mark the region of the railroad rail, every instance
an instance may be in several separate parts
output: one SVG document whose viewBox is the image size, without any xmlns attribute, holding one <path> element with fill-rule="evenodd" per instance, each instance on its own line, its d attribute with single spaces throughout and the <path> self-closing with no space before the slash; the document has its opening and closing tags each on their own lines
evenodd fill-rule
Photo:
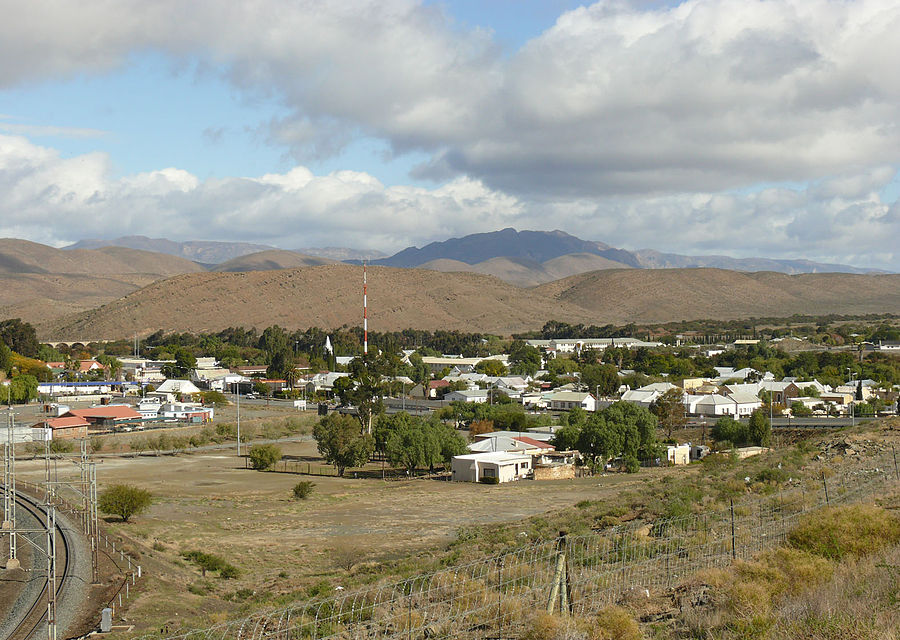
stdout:
<svg viewBox="0 0 900 640">
<path fill-rule="evenodd" d="M 48 615 L 56 616 L 55 607 L 49 603 L 58 600 L 63 592 L 70 569 L 70 544 L 67 531 L 52 517 L 54 530 L 53 543 L 56 558 L 47 563 L 51 570 L 46 572 L 43 588 L 33 604 L 22 616 L 19 623 L 8 636 L 8 640 L 30 640 L 38 638 L 38 633 L 42 626 L 48 627 L 48 640 L 56 640 Z M 46 523 L 51 517 L 38 501 L 24 493 L 16 492 L 17 503 L 32 515 L 37 522 Z M 48 598 L 48 592 L 51 588 L 55 590 L 55 599 Z M 42 549 L 41 553 L 49 553 L 50 549 Z M 55 572 L 51 567 L 55 562 Z M 37 566 L 37 560 L 32 564 Z"/>
</svg>

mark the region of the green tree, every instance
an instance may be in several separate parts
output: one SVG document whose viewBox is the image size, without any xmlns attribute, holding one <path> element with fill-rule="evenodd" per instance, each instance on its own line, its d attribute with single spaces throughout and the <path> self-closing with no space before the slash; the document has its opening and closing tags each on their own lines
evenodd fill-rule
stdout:
<svg viewBox="0 0 900 640">
<path fill-rule="evenodd" d="M 729 442 L 734 446 L 741 446 L 745 444 L 749 441 L 748 427 L 730 416 L 722 416 L 715 423 L 711 431 L 712 438 L 719 443 Z"/>
<path fill-rule="evenodd" d="M 4 343 L 13 351 L 29 358 L 37 358 L 39 350 L 39 345 L 34 327 L 30 324 L 18 318 L 3 320 L 0 324 L 0 342 Z"/>
<path fill-rule="evenodd" d="M 342 403 L 355 405 L 357 411 L 357 415 L 362 431 L 368 434 L 372 434 L 375 417 L 384 412 L 384 406 L 382 398 L 386 391 L 383 379 L 388 373 L 391 365 L 387 358 L 379 354 L 370 353 L 354 358 L 350 363 L 349 370 L 352 386 L 346 388 L 341 395 Z"/>
<path fill-rule="evenodd" d="M 334 465 L 337 470 L 339 476 L 343 476 L 346 468 L 365 464 L 373 453 L 375 444 L 373 436 L 367 433 L 361 433 L 358 422 L 351 416 L 338 413 L 331 413 L 320 420 L 313 429 L 313 436 L 317 443 L 318 451 L 328 463 Z"/>
<path fill-rule="evenodd" d="M 147 510 L 152 503 L 152 496 L 150 492 L 132 485 L 122 484 L 117 484 L 109 487 L 100 493 L 97 505 L 99 510 L 104 513 L 118 516 L 126 523 L 131 517 L 140 514 Z"/>
<path fill-rule="evenodd" d="M 592 392 L 598 392 L 602 396 L 609 396 L 615 394 L 618 390 L 621 383 L 615 365 L 608 364 L 604 365 L 589 364 L 583 366 L 581 372 L 581 382 Z"/>
<path fill-rule="evenodd" d="M 540 351 L 521 340 L 514 340 L 511 345 L 509 355 L 510 370 L 513 374 L 526 376 L 534 376 L 541 367 L 542 363 L 542 359 Z"/>
<path fill-rule="evenodd" d="M 228 406 L 229 402 L 223 393 L 213 390 L 201 392 L 200 396 L 203 403 L 207 405 L 211 405 L 217 407 L 223 407 Z"/>
<path fill-rule="evenodd" d="M 509 373 L 507 369 L 500 360 L 494 359 L 486 359 L 477 363 L 475 367 L 475 371 L 489 376 L 496 377 L 506 376 Z"/>
<path fill-rule="evenodd" d="M 762 410 L 758 409 L 751 414 L 747 429 L 749 441 L 759 446 L 768 446 L 771 442 L 771 425 L 768 417 Z"/>
<path fill-rule="evenodd" d="M 387 459 L 392 466 L 404 468 L 411 472 L 420 467 L 426 467 L 433 471 L 436 464 L 449 463 L 453 456 L 462 454 L 467 450 L 465 442 L 461 435 L 438 420 L 427 420 L 401 412 L 392 416 L 383 416 L 379 421 L 380 429 L 384 430 L 383 438 L 385 443 L 384 448 Z"/>
<path fill-rule="evenodd" d="M 630 456 L 638 460 L 655 458 L 660 456 L 660 448 L 656 439 L 657 419 L 646 409 L 629 402 L 617 402 L 602 410 L 589 415 L 577 438 L 576 447 L 584 456 L 595 462 L 622 456 Z"/>
<path fill-rule="evenodd" d="M 36 398 L 37 398 L 38 380 L 32 375 L 23 374 L 13 377 L 9 384 L 9 394 L 12 402 L 17 403 L 24 404 Z"/>
<path fill-rule="evenodd" d="M 667 391 L 656 399 L 651 405 L 650 410 L 657 418 L 660 426 L 666 432 L 667 438 L 671 438 L 674 430 L 684 428 L 687 422 L 686 418 L 685 407 L 683 403 L 683 390 L 676 388 Z"/>
<path fill-rule="evenodd" d="M 0 339 L 0 371 L 9 372 L 12 366 L 11 356 L 12 352 L 10 348 Z"/>
<path fill-rule="evenodd" d="M 793 402 L 791 405 L 791 412 L 794 417 L 807 417 L 812 416 L 813 412 L 811 408 L 810 408 L 802 402 Z"/>
<path fill-rule="evenodd" d="M 249 458 L 251 463 L 251 467 L 256 470 L 266 471 L 274 467 L 277 462 L 281 460 L 282 456 L 281 449 L 277 446 L 273 444 L 252 445 L 249 451 Z"/>
</svg>

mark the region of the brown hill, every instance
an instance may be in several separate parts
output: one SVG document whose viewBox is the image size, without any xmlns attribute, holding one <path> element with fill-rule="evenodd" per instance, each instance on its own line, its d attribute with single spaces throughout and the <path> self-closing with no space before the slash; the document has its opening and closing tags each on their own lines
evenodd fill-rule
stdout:
<svg viewBox="0 0 900 640">
<path fill-rule="evenodd" d="M 519 287 L 531 287 L 569 276 L 602 269 L 612 269 L 631 268 L 598 255 L 583 253 L 573 253 L 551 259 L 541 263 L 525 258 L 497 257 L 471 265 L 460 261 L 449 259 L 438 259 L 422 264 L 418 268 L 428 269 L 445 272 L 458 272 L 465 271 L 494 276 Z"/>
<path fill-rule="evenodd" d="M 866 275 L 836 273 L 789 275 L 771 272 L 746 273 L 714 269 L 635 269 L 598 271 L 574 276 L 537 287 L 532 291 L 567 304 L 578 305 L 603 323 L 654 322 L 715 318 L 734 319 L 753 317 L 840 313 L 852 314 L 900 312 L 900 274 Z"/>
<path fill-rule="evenodd" d="M 336 261 L 326 258 L 306 255 L 291 251 L 273 249 L 250 254 L 233 259 L 215 266 L 210 270 L 221 272 L 242 272 L 287 269 L 321 265 L 334 263 Z"/>
<path fill-rule="evenodd" d="M 648 270 L 605 270 L 571 277 L 531 289 L 520 289 L 492 277 L 469 273 L 440 273 L 426 270 L 369 267 L 369 311 L 372 330 L 397 330 L 412 327 L 427 329 L 454 329 L 505 334 L 538 328 L 549 319 L 593 324 L 667 321 L 714 318 L 729 319 L 796 314 L 900 312 L 900 275 L 810 274 L 791 276 L 775 273 L 743 273 L 712 269 Z M 70 339 L 107 338 L 157 331 L 212 331 L 240 325 L 262 328 L 276 323 L 289 328 L 316 326 L 327 328 L 361 324 L 361 269 L 357 266 L 334 264 L 293 270 L 186 274 L 155 283 L 97 309 L 37 325 L 45 338 Z"/>
<path fill-rule="evenodd" d="M 320 327 L 327 328 L 362 324 L 362 269 L 357 266 L 334 264 L 293 270 L 186 274 L 158 282 L 94 310 L 38 325 L 40 335 L 48 339 L 88 339 L 151 333 L 155 331 L 212 331 L 240 325 L 262 328 L 274 324 L 290 328 Z M 426 270 L 370 267 L 368 277 L 369 326 L 374 330 L 399 330 L 405 328 L 479 330 L 505 334 L 541 325 L 545 319 L 554 318 L 569 322 L 584 322 L 589 318 L 583 310 L 488 276 L 467 273 L 445 274 Z"/>
<path fill-rule="evenodd" d="M 178 274 L 204 271 L 203 267 L 186 259 L 169 255 L 120 247 L 106 247 L 98 249 L 62 250 L 41 244 L 19 239 L 0 239 L 0 274 L 87 274 L 98 276 L 143 273 L 167 277 Z"/>
</svg>

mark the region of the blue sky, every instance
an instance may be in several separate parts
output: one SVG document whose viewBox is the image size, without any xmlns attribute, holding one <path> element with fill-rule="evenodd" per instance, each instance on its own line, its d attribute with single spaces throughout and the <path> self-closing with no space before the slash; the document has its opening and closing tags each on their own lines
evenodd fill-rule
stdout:
<svg viewBox="0 0 900 640">
<path fill-rule="evenodd" d="M 114 0 L 100 5 L 61 2 L 51 15 L 31 3 L 13 6 L 0 30 L 0 234 L 60 245 L 85 238 L 147 233 L 185 239 L 251 240 L 288 248 L 333 244 L 393 251 L 414 244 L 502 228 L 561 230 L 626 248 L 654 248 L 670 252 L 801 258 L 900 270 L 896 243 L 900 222 L 900 82 L 889 61 L 900 58 L 900 10 L 874 0 L 770 0 L 748 4 L 727 0 L 566 2 L 373 0 L 305 5 L 279 0 L 244 3 Z"/>
</svg>

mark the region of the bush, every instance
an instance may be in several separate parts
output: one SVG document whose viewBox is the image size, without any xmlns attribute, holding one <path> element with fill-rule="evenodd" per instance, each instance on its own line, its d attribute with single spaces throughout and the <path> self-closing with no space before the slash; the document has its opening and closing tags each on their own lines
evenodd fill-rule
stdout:
<svg viewBox="0 0 900 640">
<path fill-rule="evenodd" d="M 138 515 L 146 510 L 152 504 L 152 495 L 147 491 L 131 485 L 120 484 L 111 486 L 101 492 L 98 498 L 98 508 L 101 512 L 118 516 L 126 523 L 133 515 Z"/>
<path fill-rule="evenodd" d="M 249 453 L 252 469 L 264 471 L 273 468 L 277 462 L 281 460 L 282 455 L 281 450 L 278 446 L 271 444 L 255 445 L 250 448 Z"/>
<path fill-rule="evenodd" d="M 834 560 L 840 560 L 847 556 L 860 557 L 900 542 L 900 518 L 881 508 L 870 505 L 853 505 L 823 509 L 804 519 L 788 536 L 789 543 L 793 548 L 807 551 L 813 554 Z"/>
<path fill-rule="evenodd" d="M 201 571 L 202 576 L 205 577 L 208 571 L 214 572 L 218 571 L 221 579 L 231 579 L 236 578 L 240 575 L 240 571 L 235 567 L 227 562 L 222 557 L 197 550 L 182 553 L 182 557 L 196 565 Z"/>
<path fill-rule="evenodd" d="M 479 480 L 480 483 L 486 484 L 490 484 L 494 485 L 499 484 L 499 479 L 495 476 L 491 476 L 487 477 L 483 475 Z"/>
<path fill-rule="evenodd" d="M 216 407 L 226 407 L 229 403 L 225 395 L 217 391 L 211 390 L 209 391 L 205 391 L 200 394 L 202 402 L 207 405 L 212 405 Z"/>
<path fill-rule="evenodd" d="M 626 455 L 623 462 L 624 470 L 628 473 L 637 473 L 640 468 L 640 464 L 638 460 L 635 456 L 631 455 Z"/>
<path fill-rule="evenodd" d="M 315 483 L 308 481 L 301 481 L 293 487 L 293 497 L 297 500 L 306 500 L 311 494 L 315 486 Z"/>
<path fill-rule="evenodd" d="M 600 640 L 641 640 L 642 636 L 639 625 L 627 610 L 617 606 L 610 606 L 603 609 L 598 613 L 589 635 Z"/>
<path fill-rule="evenodd" d="M 59 440 L 55 439 L 50 441 L 50 453 L 68 453 L 73 451 L 74 445 L 71 441 L 67 440 Z"/>
</svg>

